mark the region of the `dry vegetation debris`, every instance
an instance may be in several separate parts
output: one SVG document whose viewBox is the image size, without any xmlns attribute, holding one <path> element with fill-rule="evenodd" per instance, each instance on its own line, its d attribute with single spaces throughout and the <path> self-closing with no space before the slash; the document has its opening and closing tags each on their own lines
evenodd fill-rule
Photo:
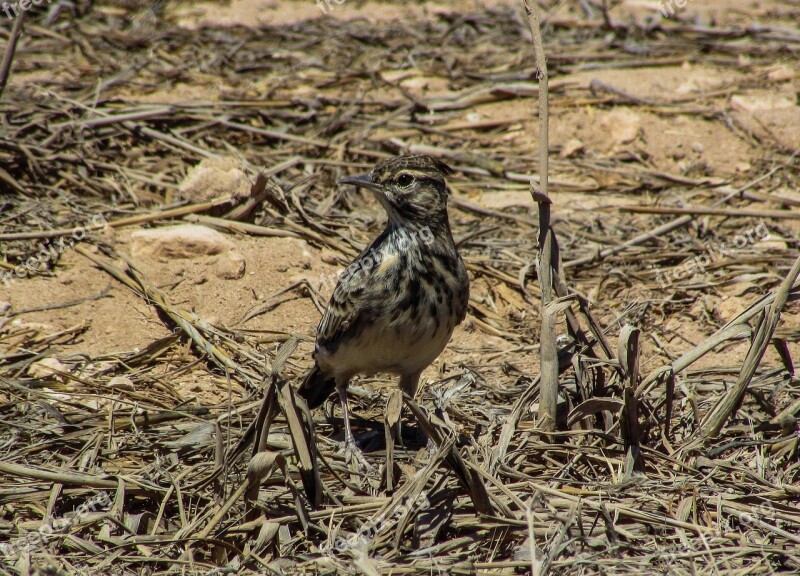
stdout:
<svg viewBox="0 0 800 576">
<path fill-rule="evenodd" d="M 554 125 L 613 111 L 596 147 L 586 134 L 556 132 L 550 187 L 570 306 L 561 349 L 561 431 L 547 435 L 538 430 L 536 221 L 520 198 L 535 173 L 535 81 L 526 24 L 515 10 L 451 11 L 425 20 L 376 23 L 320 18 L 282 27 L 180 29 L 165 14 L 103 5 L 44 23 L 44 14 L 31 13 L 2 102 L 0 138 L 0 274 L 16 271 L 43 248 L 82 229 L 89 239 L 73 249 L 157 311 L 172 333 L 125 353 L 53 356 L 79 341 L 88 323 L 50 334 L 18 319 L 31 310 L 0 308 L 0 539 L 21 549 L 0 563 L 1 573 L 346 573 L 355 568 L 367 574 L 578 573 L 795 573 L 800 570 L 797 454 L 800 389 L 793 365 L 800 333 L 797 274 L 800 162 L 791 138 L 768 122 L 784 122 L 782 103 L 759 118 L 759 105 L 732 95 L 776 86 L 775 61 L 797 62 L 800 33 L 771 27 L 730 28 L 664 21 L 648 27 L 616 23 L 599 9 L 587 16 L 576 1 L 571 15 L 545 20 Z M 362 440 L 378 474 L 354 474 L 334 442 L 338 418 L 312 417 L 295 404 L 290 386 L 308 365 L 294 347 L 313 335 L 214 325 L 171 298 L 170 286 L 154 285 L 106 232 L 86 228 L 99 213 L 113 230 L 178 221 L 199 223 L 230 234 L 302 239 L 344 264 L 380 225 L 362 199 L 336 189 L 335 178 L 404 149 L 437 155 L 455 166 L 451 220 L 474 282 L 469 328 L 486 340 L 485 350 L 443 370 L 404 415 L 440 440 L 438 452 L 427 456 L 409 425 L 387 472 L 383 426 L 386 397 L 364 382 L 355 391 Z M 232 158 L 253 183 L 248 195 L 185 200 L 180 187 L 189 168 L 204 159 Z M 715 70 L 720 84 L 682 94 L 637 93 L 613 72 L 687 65 Z M 179 393 L 173 382 L 200 365 L 231 391 L 227 405 L 204 405 Z M 671 124 L 709 137 L 665 160 L 646 140 Z M 323 306 L 318 285 L 299 281 L 284 287 Z M 53 274 L 59 254 L 26 271 L 25 276 Z M 45 518 L 66 518 L 52 536 L 36 537 Z M 727 161 L 702 156 L 717 140 Z M 270 315 L 267 302 L 252 315 Z M 59 299 L 51 309 L 76 304 Z"/>
</svg>

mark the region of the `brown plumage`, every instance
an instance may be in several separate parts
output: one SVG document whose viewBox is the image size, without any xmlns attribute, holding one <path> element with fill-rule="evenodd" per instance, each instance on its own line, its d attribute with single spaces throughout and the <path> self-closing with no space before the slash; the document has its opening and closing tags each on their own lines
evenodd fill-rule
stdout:
<svg viewBox="0 0 800 576">
<path fill-rule="evenodd" d="M 412 396 L 415 392 L 421 372 L 435 360 L 449 340 L 456 325 L 463 321 L 468 306 L 469 282 L 466 269 L 455 247 L 448 220 L 445 176 L 453 172 L 445 163 L 425 155 L 412 155 L 392 158 L 377 164 L 369 174 L 345 178 L 339 183 L 352 184 L 371 190 L 389 215 L 386 228 L 342 274 L 318 328 L 314 355 L 315 363 L 298 390 L 312 408 L 321 405 L 335 389 L 339 390 L 344 416 L 347 447 L 353 447 L 353 437 L 350 429 L 346 392 L 348 382 L 354 374 L 389 373 L 399 375 L 401 388 Z"/>
</svg>

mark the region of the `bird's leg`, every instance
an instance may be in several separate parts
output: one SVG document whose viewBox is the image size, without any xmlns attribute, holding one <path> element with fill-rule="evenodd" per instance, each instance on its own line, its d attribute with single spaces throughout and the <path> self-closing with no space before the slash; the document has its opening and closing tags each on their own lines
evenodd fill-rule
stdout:
<svg viewBox="0 0 800 576">
<path fill-rule="evenodd" d="M 396 484 L 394 465 L 394 447 L 398 436 L 402 410 L 402 393 L 399 389 L 395 389 L 390 392 L 384 416 L 385 440 L 386 445 L 385 449 L 386 457 L 385 473 L 386 487 L 388 491 L 394 491 Z"/>
<path fill-rule="evenodd" d="M 413 399 L 415 396 L 418 385 L 421 372 L 417 372 L 409 375 L 405 375 L 401 376 L 399 386 L 401 391 Z M 402 439 L 401 420 L 398 416 L 397 429 L 397 435 L 402 445 Z M 425 433 L 420 429 L 423 435 Z"/>
<path fill-rule="evenodd" d="M 337 380 L 337 386 L 342 408 L 345 431 L 345 459 L 348 463 L 354 460 L 359 469 L 365 473 L 371 473 L 375 471 L 374 467 L 367 462 L 361 450 L 357 447 L 353 433 L 350 424 L 348 403 L 347 396 L 347 381 L 345 380 L 344 385 L 340 385 Z"/>
<path fill-rule="evenodd" d="M 338 391 L 342 408 L 345 431 L 345 444 L 348 449 L 352 448 L 356 448 L 355 440 L 350 426 L 348 402 L 347 395 L 346 385 L 338 387 Z"/>
<path fill-rule="evenodd" d="M 418 373 L 401 377 L 400 384 L 401 390 L 406 393 L 412 398 L 414 398 L 419 382 L 421 372 Z M 427 440 L 426 451 L 429 457 L 433 455 L 437 450 L 437 446 L 429 436 L 425 432 L 421 425 L 419 425 L 419 433 L 421 434 L 422 438 Z M 400 422 L 398 422 L 397 430 L 398 437 L 401 437 L 400 428 Z"/>
</svg>

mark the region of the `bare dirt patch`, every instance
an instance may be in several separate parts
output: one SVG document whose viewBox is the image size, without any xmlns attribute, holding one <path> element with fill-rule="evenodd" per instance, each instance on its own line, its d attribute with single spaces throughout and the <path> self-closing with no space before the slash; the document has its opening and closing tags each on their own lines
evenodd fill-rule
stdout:
<svg viewBox="0 0 800 576">
<path fill-rule="evenodd" d="M 553 2 L 544 7 L 551 80 L 551 197 L 567 287 L 585 300 L 599 333 L 578 313 L 585 342 L 561 321 L 563 434 L 554 439 L 537 431 L 540 310 L 536 258 L 537 214 L 527 187 L 538 170 L 537 86 L 524 19 L 504 2 L 337 3 L 326 17 L 312 0 L 219 3 L 99 4 L 55 17 L 31 12 L 0 109 L 0 399 L 0 536 L 14 543 L 105 490 L 116 504 L 67 527 L 71 536 L 3 556 L 12 574 L 47 568 L 63 573 L 118 571 L 124 574 L 206 572 L 228 565 L 246 572 L 345 573 L 356 564 L 369 574 L 531 571 L 530 546 L 539 545 L 551 571 L 641 573 L 645 570 L 688 573 L 712 562 L 719 572 L 796 572 L 797 490 L 796 359 L 800 351 L 800 308 L 790 300 L 740 404 L 719 435 L 696 447 L 700 426 L 738 379 L 762 317 L 755 313 L 739 334 L 684 367 L 679 359 L 780 288 L 800 250 L 798 8 L 789 2 L 692 2 L 672 20 L 659 19 L 660 2 L 620 1 L 605 16 L 598 2 Z M 398 489 L 387 489 L 385 477 L 352 474 L 335 442 L 342 438 L 338 405 L 314 413 L 326 492 L 324 505 L 315 511 L 304 493 L 288 424 L 281 415 L 273 422 L 264 451 L 286 458 L 285 474 L 276 468 L 260 491 L 254 517 L 236 497 L 225 515 L 215 515 L 245 477 L 245 463 L 233 450 L 258 412 L 280 346 L 295 339 L 299 344 L 279 373 L 294 386 L 310 365 L 315 329 L 338 271 L 383 228 L 385 217 L 375 199 L 334 182 L 402 149 L 431 152 L 454 166 L 450 220 L 471 276 L 470 312 L 441 357 L 425 372 L 417 401 L 454 435 L 460 455 L 480 472 L 494 511 L 477 517 L 474 500 L 443 461 L 428 468 L 409 413 L 396 452 Z M 625 323 L 641 329 L 641 382 L 650 383 L 637 394 L 645 468 L 641 476 L 627 473 L 617 405 L 624 389 L 617 368 L 617 337 Z M 133 234 L 187 224 L 215 228 L 235 250 L 175 257 L 133 253 Z M 351 399 L 368 460 L 380 471 L 387 458 L 382 427 L 390 380 L 380 375 L 356 380 Z M 430 497 L 430 505 L 370 532 L 366 556 L 330 545 L 398 512 L 404 490 L 413 485 Z M 183 185 L 193 166 L 217 157 L 248 180 L 204 195 Z M 97 213 L 113 224 L 39 266 L 36 256 L 54 231 L 81 225 Z M 679 219 L 687 207 L 694 211 L 684 225 L 615 252 L 616 247 Z M 252 201 L 244 192 L 262 171 L 268 174 L 265 194 Z M 226 455 L 229 461 L 219 484 L 209 478 Z M 770 237 L 738 238 L 761 223 Z"/>
</svg>

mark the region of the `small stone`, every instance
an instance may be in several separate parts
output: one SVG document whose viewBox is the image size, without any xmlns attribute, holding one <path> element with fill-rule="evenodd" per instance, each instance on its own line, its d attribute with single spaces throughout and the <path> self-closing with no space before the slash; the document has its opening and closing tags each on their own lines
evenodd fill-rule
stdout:
<svg viewBox="0 0 800 576">
<path fill-rule="evenodd" d="M 125 376 L 115 376 L 108 382 L 108 387 L 114 389 L 128 391 L 135 391 L 135 386 L 132 380 Z"/>
<path fill-rule="evenodd" d="M 6 315 L 10 309 L 12 305 L 8 302 L 4 301 L 0 301 L 0 315 Z"/>
<path fill-rule="evenodd" d="M 62 380 L 64 379 L 59 374 L 59 372 L 68 373 L 71 371 L 57 359 L 51 357 L 49 358 L 45 358 L 35 362 L 29 367 L 28 374 L 33 378 L 44 378 L 56 375 L 57 379 Z"/>
<path fill-rule="evenodd" d="M 215 263 L 214 267 L 216 276 L 222 279 L 233 280 L 238 280 L 244 276 L 246 269 L 246 263 L 243 255 L 235 251 L 231 250 L 221 256 Z"/>
<path fill-rule="evenodd" d="M 694 80 L 690 78 L 678 86 L 675 92 L 680 95 L 685 95 L 699 91 L 699 88 L 697 84 Z"/>
<path fill-rule="evenodd" d="M 70 285 L 76 282 L 76 280 L 79 284 L 81 280 L 84 273 L 80 271 L 76 270 L 69 270 L 62 273 L 58 274 L 58 281 L 62 284 L 66 286 Z"/>
<path fill-rule="evenodd" d="M 637 138 L 641 127 L 641 119 L 639 115 L 629 110 L 620 109 L 611 111 L 601 120 L 601 124 L 608 129 L 612 140 L 617 144 L 626 144 L 631 142 Z"/>
<path fill-rule="evenodd" d="M 760 111 L 766 111 L 792 108 L 794 104 L 791 100 L 778 94 L 754 94 L 752 95 L 735 95 L 731 97 L 731 105 L 734 109 L 750 113 L 754 113 Z"/>
<path fill-rule="evenodd" d="M 235 158 L 227 157 L 216 159 L 204 159 L 190 171 L 180 186 L 178 193 L 179 198 L 195 203 L 210 201 L 228 195 L 233 196 L 235 202 L 248 197 L 252 188 L 251 184 L 245 173 L 239 167 L 239 163 Z"/>
<path fill-rule="evenodd" d="M 321 253 L 321 260 L 325 263 L 331 265 L 339 265 L 338 257 L 336 252 L 328 248 L 324 248 Z"/>
<path fill-rule="evenodd" d="M 559 157 L 563 159 L 570 158 L 576 155 L 583 150 L 584 146 L 583 142 L 578 139 L 573 138 L 569 140 L 564 144 L 560 153 L 559 152 Z"/>
<path fill-rule="evenodd" d="M 194 258 L 200 256 L 221 254 L 234 248 L 234 244 L 220 233 L 204 226 L 196 225 L 180 225 L 171 227 L 137 231 L 132 234 L 132 247 L 131 251 L 134 258 L 145 256 L 150 256 L 158 258 Z"/>
<path fill-rule="evenodd" d="M 691 145 L 692 150 L 697 153 L 699 154 L 704 152 L 704 146 L 699 142 L 693 142 Z"/>
<path fill-rule="evenodd" d="M 55 327 L 48 324 L 36 322 L 24 322 L 19 318 L 14 319 L 11 324 L 18 330 L 25 330 L 42 334 L 50 334 L 56 331 Z"/>
<path fill-rule="evenodd" d="M 783 82 L 788 81 L 793 79 L 795 75 L 794 71 L 784 65 L 778 65 L 770 71 L 767 75 L 768 80 L 772 82 Z"/>
</svg>

